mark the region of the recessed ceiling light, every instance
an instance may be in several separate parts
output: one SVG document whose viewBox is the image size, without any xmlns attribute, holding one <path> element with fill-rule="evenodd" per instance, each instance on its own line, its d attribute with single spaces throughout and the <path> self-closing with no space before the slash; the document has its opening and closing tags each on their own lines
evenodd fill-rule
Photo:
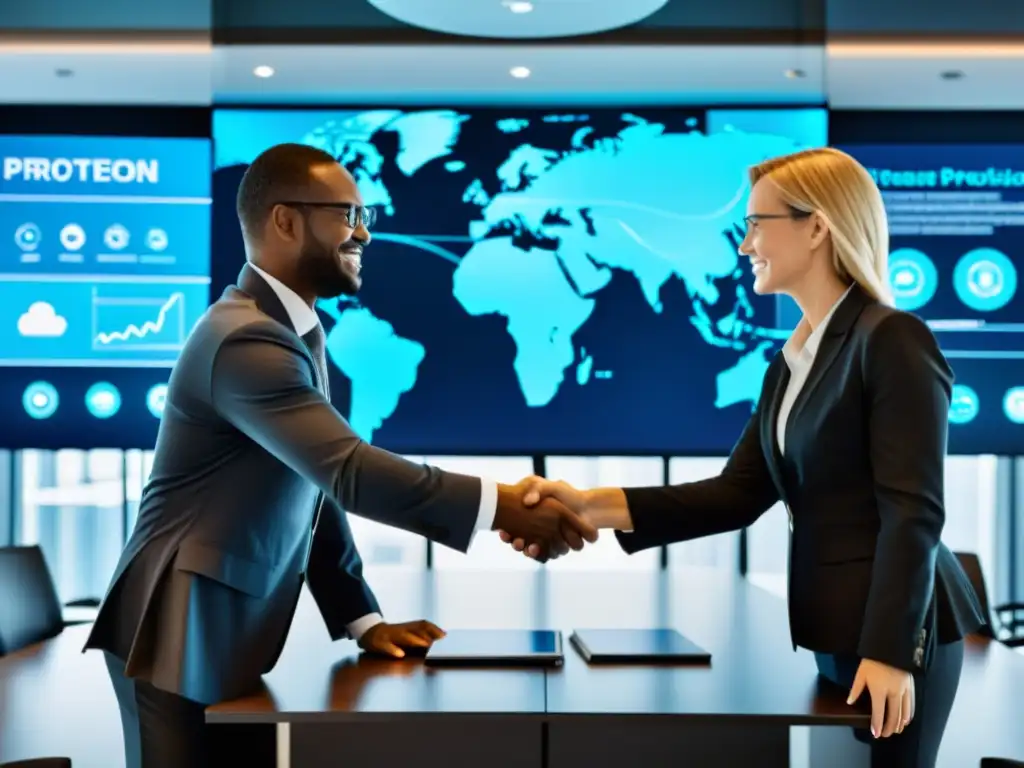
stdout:
<svg viewBox="0 0 1024 768">
<path fill-rule="evenodd" d="M 965 75 L 964 71 L 958 70 L 948 70 L 940 73 L 940 78 L 947 80 L 955 80 L 962 79 Z"/>
<path fill-rule="evenodd" d="M 265 78 L 269 78 L 273 76 L 275 72 L 273 68 L 267 65 L 261 65 L 254 68 L 253 73 L 256 77 Z"/>
<path fill-rule="evenodd" d="M 784 73 L 788 79 L 800 79 L 806 77 L 806 71 L 799 69 L 787 69 Z"/>
<path fill-rule="evenodd" d="M 518 66 L 511 68 L 510 73 L 511 76 L 518 79 L 528 78 L 531 74 L 530 69 L 524 66 Z"/>
<path fill-rule="evenodd" d="M 524 0 L 504 0 L 503 5 L 511 12 L 517 14 L 522 14 L 532 12 L 534 8 L 533 4 Z"/>
</svg>

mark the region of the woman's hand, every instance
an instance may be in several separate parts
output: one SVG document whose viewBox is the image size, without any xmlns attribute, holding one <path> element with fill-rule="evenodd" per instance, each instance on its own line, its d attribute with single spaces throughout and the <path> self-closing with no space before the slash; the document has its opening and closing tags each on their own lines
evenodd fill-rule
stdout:
<svg viewBox="0 0 1024 768">
<path fill-rule="evenodd" d="M 871 731 L 874 738 L 885 737 L 901 733 L 913 718 L 916 706 L 915 697 L 915 683 L 911 673 L 871 659 L 861 659 L 847 702 L 849 704 L 855 703 L 867 688 L 871 699 Z"/>
</svg>

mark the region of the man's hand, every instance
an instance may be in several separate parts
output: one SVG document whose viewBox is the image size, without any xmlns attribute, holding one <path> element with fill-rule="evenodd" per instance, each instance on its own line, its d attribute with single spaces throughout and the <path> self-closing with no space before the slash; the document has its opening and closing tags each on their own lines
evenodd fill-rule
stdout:
<svg viewBox="0 0 1024 768">
<path fill-rule="evenodd" d="M 429 649 L 434 641 L 445 637 L 445 632 L 429 621 L 421 620 L 397 624 L 378 623 L 366 631 L 358 641 L 359 646 L 368 652 L 390 656 L 396 658 L 403 658 L 406 654 L 405 649 Z"/>
<path fill-rule="evenodd" d="M 597 530 L 588 516 L 585 493 L 563 481 L 555 481 L 535 476 L 529 476 L 514 487 L 521 492 L 523 504 L 528 507 L 535 507 L 546 499 L 556 501 L 573 512 L 588 526 L 594 529 L 595 538 L 587 541 L 596 541 Z M 533 559 L 540 559 L 542 550 L 535 544 L 528 543 L 525 538 L 514 536 L 505 529 L 499 529 L 499 537 L 506 543 L 511 544 L 516 551 L 521 551 Z M 579 550 L 582 546 L 574 548 Z"/>
<path fill-rule="evenodd" d="M 528 477 L 513 486 L 498 484 L 498 505 L 493 528 L 502 532 L 503 541 L 520 540 L 530 549 L 530 556 L 541 561 L 564 554 L 570 549 L 581 550 L 585 543 L 597 541 L 597 530 L 579 515 L 555 499 L 539 499 L 532 505 L 527 505 L 524 500 L 529 492 L 542 478 Z"/>
</svg>

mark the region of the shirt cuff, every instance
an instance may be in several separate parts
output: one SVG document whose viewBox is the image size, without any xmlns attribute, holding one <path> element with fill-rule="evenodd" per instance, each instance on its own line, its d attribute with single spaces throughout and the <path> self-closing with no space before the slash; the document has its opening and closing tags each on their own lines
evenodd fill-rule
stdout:
<svg viewBox="0 0 1024 768">
<path fill-rule="evenodd" d="M 475 531 L 488 531 L 492 530 L 496 514 L 498 495 L 496 482 L 485 479 L 481 479 L 481 489 L 479 509 Z"/>
<path fill-rule="evenodd" d="M 378 613 L 370 613 L 348 624 L 347 629 L 349 634 L 354 640 L 358 641 L 365 632 L 374 626 L 383 622 L 383 617 Z"/>
</svg>

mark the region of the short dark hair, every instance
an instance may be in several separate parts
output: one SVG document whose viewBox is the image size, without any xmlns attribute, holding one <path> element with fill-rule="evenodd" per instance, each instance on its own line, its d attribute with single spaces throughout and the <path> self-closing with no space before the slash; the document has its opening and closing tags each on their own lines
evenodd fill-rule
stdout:
<svg viewBox="0 0 1024 768">
<path fill-rule="evenodd" d="M 317 166 L 338 162 L 332 155 L 320 149 L 302 144 L 287 143 L 274 146 L 261 153 L 247 169 L 239 185 L 236 201 L 236 211 L 243 230 L 248 236 L 256 236 L 261 232 L 273 205 L 282 200 L 300 198 L 311 177 L 311 169 Z"/>
</svg>

